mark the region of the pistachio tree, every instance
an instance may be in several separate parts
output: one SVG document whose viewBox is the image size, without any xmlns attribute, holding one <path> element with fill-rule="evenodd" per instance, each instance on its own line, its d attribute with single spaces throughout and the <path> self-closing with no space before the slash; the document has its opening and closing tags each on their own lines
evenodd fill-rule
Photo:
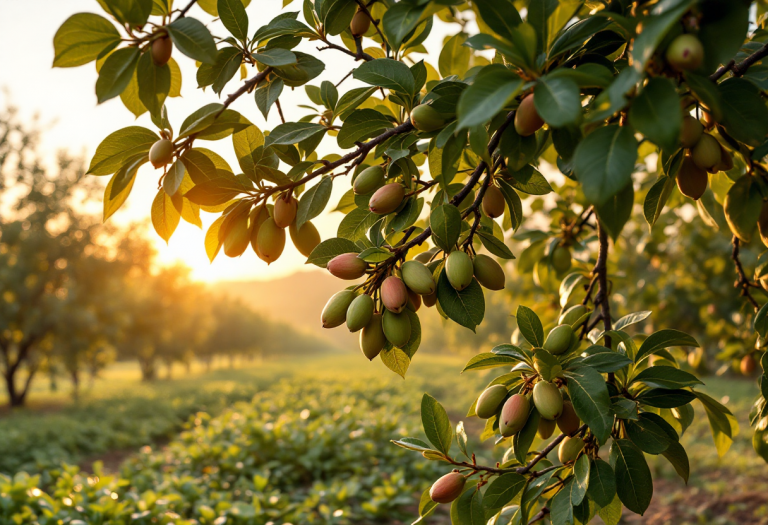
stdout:
<svg viewBox="0 0 768 525">
<path fill-rule="evenodd" d="M 695 207 L 704 222 L 723 214 L 733 235 L 732 253 L 739 291 L 758 309 L 753 292 L 768 282 L 760 273 L 750 280 L 738 256 L 741 244 L 768 240 L 767 127 L 765 3 L 745 0 L 324 0 L 284 1 L 285 12 L 265 24 L 248 0 L 198 0 L 174 6 L 170 0 L 99 0 L 106 14 L 79 13 L 66 20 L 54 38 L 54 66 L 71 67 L 95 61 L 99 73 L 95 88 L 99 103 L 118 97 L 135 116 L 149 112 L 156 129 L 129 125 L 110 134 L 98 147 L 87 172 L 109 178 L 104 197 L 105 220 L 127 200 L 137 176 L 156 177 L 159 189 L 151 208 L 156 232 L 167 241 L 181 220 L 200 225 L 200 211 L 217 215 L 204 237 L 208 256 L 239 256 L 250 247 L 267 265 L 280 259 L 288 237 L 308 261 L 351 283 L 330 298 L 320 318 L 324 327 L 359 331 L 361 352 L 404 376 L 421 343 L 419 309 L 434 307 L 441 316 L 472 331 L 484 321 L 485 294 L 506 288 L 503 261 L 559 286 L 561 311 L 541 317 L 559 319 L 546 327 L 534 310 L 519 306 L 512 342 L 479 352 L 464 370 L 504 369 L 478 397 L 466 416 L 485 420 L 483 435 L 507 450 L 496 465 L 480 465 L 468 445 L 463 423 L 453 424 L 437 400 L 425 394 L 421 408 L 426 438 L 402 438 L 395 443 L 446 465 L 446 473 L 421 498 L 418 522 L 446 503 L 453 523 L 586 523 L 598 513 L 606 524 L 618 523 L 623 508 L 642 515 L 653 497 L 653 479 L 645 455 L 663 455 L 685 481 L 689 478 L 689 459 L 679 439 L 694 418 L 693 402 L 706 410 L 718 453 L 725 454 L 738 427 L 730 410 L 698 389 L 702 381 L 679 366 L 669 348 L 697 349 L 696 339 L 672 327 L 645 334 L 633 327 L 654 314 L 643 309 L 619 319 L 612 315 L 612 249 L 630 218 L 640 215 L 651 229 L 666 206 Z M 197 87 L 209 90 L 211 102 L 188 115 L 170 115 L 164 101 L 180 94 L 181 74 L 176 59 L 197 61 Z M 281 95 L 300 86 L 307 92 L 307 115 L 294 122 L 283 120 Z M 344 214 L 335 237 L 321 239 L 312 221 L 329 207 Z M 325 71 L 334 81 L 316 81 L 333 52 L 355 59 L 353 71 Z M 551 225 L 530 224 L 530 196 L 546 195 Z M 449 32 L 439 53 L 430 54 L 424 43 L 436 26 Z M 236 153 L 237 167 L 204 146 L 209 141 L 223 141 Z M 756 405 L 753 421 L 763 436 L 768 410 L 764 397 Z M 256 125 L 274 106 L 283 122 L 269 130 Z M 255 104 L 247 115 L 230 108 L 235 100 L 253 96 Z M 515 258 L 506 241 L 512 235 L 531 244 Z M 753 317 L 759 335 L 768 336 L 768 309 Z M 334 184 L 350 184 L 339 202 L 330 202 Z M 212 34 L 206 25 L 213 16 L 222 23 Z M 210 17 L 193 19 L 195 3 Z M 765 457 L 766 441 L 756 436 L 756 446 Z"/>
</svg>

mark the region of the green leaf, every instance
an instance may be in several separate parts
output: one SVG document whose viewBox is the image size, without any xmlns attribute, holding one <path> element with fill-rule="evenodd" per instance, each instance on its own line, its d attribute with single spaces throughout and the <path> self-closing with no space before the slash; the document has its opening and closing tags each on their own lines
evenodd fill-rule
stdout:
<svg viewBox="0 0 768 525">
<path fill-rule="evenodd" d="M 152 115 L 159 115 L 165 101 L 169 93 L 171 85 L 171 74 L 170 67 L 166 64 L 160 67 L 156 66 L 153 62 L 151 57 L 151 53 L 147 52 L 142 55 L 138 62 L 137 75 L 139 98 L 144 106 L 149 110 Z"/>
<path fill-rule="evenodd" d="M 119 169 L 111 178 L 105 189 L 103 204 L 103 220 L 104 222 L 118 210 L 127 199 L 132 189 L 138 168 L 140 164 L 134 161 L 128 163 Z M 118 192 L 114 189 L 118 187 L 122 188 Z"/>
<path fill-rule="evenodd" d="M 605 350 L 592 353 L 583 358 L 580 364 L 593 368 L 601 373 L 608 373 L 615 372 L 623 368 L 632 363 L 632 360 L 622 354 L 606 348 Z"/>
<path fill-rule="evenodd" d="M 752 175 L 745 175 L 736 180 L 728 191 L 723 206 L 726 220 L 732 232 L 741 240 L 745 242 L 750 241 L 757 227 L 757 223 L 763 206 L 763 200 L 760 185 Z"/>
<path fill-rule="evenodd" d="M 763 338 L 768 337 L 768 303 L 765 303 L 760 309 L 755 316 L 753 324 L 753 329 Z"/>
<path fill-rule="evenodd" d="M 653 388 L 642 393 L 635 399 L 640 403 L 657 408 L 676 408 L 689 403 L 696 398 L 697 395 L 687 390 L 675 389 Z"/>
<path fill-rule="evenodd" d="M 549 125 L 555 128 L 578 124 L 581 118 L 582 110 L 579 87 L 573 80 L 564 77 L 560 78 L 543 77 L 536 84 L 534 91 L 534 99 L 536 110 L 544 121 Z"/>
<path fill-rule="evenodd" d="M 519 170 L 510 172 L 509 184 L 518 191 L 531 195 L 545 195 L 553 191 L 552 187 L 542 174 L 531 166 L 526 166 Z"/>
<path fill-rule="evenodd" d="M 408 95 L 413 95 L 415 87 L 415 80 L 408 66 L 401 62 L 390 59 L 379 59 L 366 62 L 356 69 L 353 74 L 353 78 L 370 85 L 381 87 L 387 89 Z"/>
<path fill-rule="evenodd" d="M 768 108 L 761 96 L 760 90 L 749 81 L 739 78 L 730 78 L 719 84 L 718 88 L 721 94 L 723 117 L 722 124 L 730 135 L 737 140 L 755 148 L 763 143 L 768 133 Z"/>
<path fill-rule="evenodd" d="M 526 483 L 526 478 L 518 473 L 510 472 L 501 475 L 490 484 L 483 495 L 483 504 L 486 520 L 491 517 L 508 504 L 521 492 Z"/>
<path fill-rule="evenodd" d="M 599 458 L 591 459 L 588 490 L 587 492 L 590 498 L 598 505 L 602 507 L 609 505 L 616 495 L 616 480 L 613 470 L 609 464 Z"/>
<path fill-rule="evenodd" d="M 649 81 L 638 97 L 634 99 L 629 112 L 629 123 L 638 131 L 651 141 L 667 151 L 674 151 L 679 145 L 682 121 L 682 111 L 680 107 L 680 99 L 675 86 L 671 80 L 661 77 L 655 77 Z"/>
<path fill-rule="evenodd" d="M 587 454 L 582 454 L 576 461 L 574 465 L 574 481 L 572 489 L 572 503 L 575 505 L 580 505 L 587 493 L 590 479 L 591 461 Z"/>
<path fill-rule="evenodd" d="M 667 450 L 672 442 L 671 438 L 655 423 L 648 419 L 643 419 L 643 414 L 640 414 L 640 419 L 637 421 L 627 421 L 625 425 L 628 437 L 639 448 L 644 452 L 649 454 L 656 455 L 660 454 Z"/>
<path fill-rule="evenodd" d="M 96 83 L 96 92 L 98 103 L 102 103 L 121 94 L 129 84 L 136 68 L 140 55 L 140 51 L 136 48 L 123 48 L 117 50 L 109 55 L 99 71 L 99 76 Z"/>
<path fill-rule="evenodd" d="M 590 123 L 600 121 L 610 117 L 626 107 L 628 102 L 627 98 L 627 94 L 631 91 L 636 88 L 637 84 L 644 78 L 638 71 L 630 67 L 626 67 L 619 74 L 610 85 L 609 87 L 599 94 L 591 105 L 591 110 L 587 116 L 586 121 Z"/>
<path fill-rule="evenodd" d="M 562 32 L 555 40 L 549 50 L 548 55 L 551 59 L 570 50 L 583 45 L 586 41 L 596 33 L 606 28 L 610 23 L 607 19 L 593 16 L 575 22 Z"/>
<path fill-rule="evenodd" d="M 550 511 L 552 525 L 574 525 L 574 511 L 572 501 L 572 493 L 574 485 L 574 478 L 569 478 L 564 485 L 555 495 L 552 499 Z"/>
<path fill-rule="evenodd" d="M 334 110 L 338 101 L 338 91 L 335 85 L 331 82 L 327 81 L 323 81 L 320 87 L 319 94 L 322 102 L 325 107 L 329 109 Z"/>
<path fill-rule="evenodd" d="M 621 501 L 629 510 L 642 515 L 649 506 L 653 493 L 653 481 L 650 470 L 641 450 L 628 439 L 618 439 L 613 442 L 610 451 L 610 462 L 615 472 L 617 493 Z"/>
<path fill-rule="evenodd" d="M 634 189 L 632 184 L 627 184 L 626 186 L 600 206 L 596 206 L 596 212 L 601 224 L 606 230 L 614 242 L 619 236 L 624 227 L 631 217 L 634 200 Z"/>
<path fill-rule="evenodd" d="M 687 483 L 689 478 L 690 470 L 689 460 L 686 452 L 683 446 L 680 443 L 672 441 L 669 446 L 662 454 L 672 465 L 683 480 Z"/>
<path fill-rule="evenodd" d="M 230 176 L 224 176 L 218 175 L 217 177 L 198 183 L 183 195 L 193 203 L 206 206 L 214 206 L 226 203 L 235 197 L 245 189 L 234 176 L 230 174 Z M 218 170 L 218 173 L 228 173 L 223 170 Z"/>
<path fill-rule="evenodd" d="M 301 197 L 299 201 L 296 217 L 296 230 L 300 229 L 306 222 L 318 216 L 325 208 L 330 199 L 333 184 L 330 177 L 323 177 L 319 183 L 306 191 Z"/>
<path fill-rule="evenodd" d="M 504 241 L 482 230 L 478 230 L 477 235 L 481 240 L 483 245 L 491 254 L 504 259 L 515 259 L 514 255 Z"/>
<path fill-rule="evenodd" d="M 512 0 L 476 0 L 475 4 L 483 21 L 496 33 L 507 40 L 513 42 L 515 41 L 516 27 L 523 22 Z"/>
<path fill-rule="evenodd" d="M 523 215 L 522 204 L 520 197 L 515 190 L 512 185 L 502 179 L 497 179 L 498 183 L 506 202 L 507 206 L 506 212 L 510 220 L 513 231 L 517 231 L 524 219 Z"/>
<path fill-rule="evenodd" d="M 429 516 L 438 508 L 439 504 L 433 501 L 430 496 L 430 488 L 426 488 L 422 494 L 419 505 L 419 519 L 415 520 L 412 525 L 416 525 L 423 522 L 423 518 L 425 518 Z"/>
<path fill-rule="evenodd" d="M 380 354 L 382 362 L 391 370 L 404 378 L 410 364 L 410 359 L 407 354 L 400 348 L 393 347 L 384 349 Z"/>
<path fill-rule="evenodd" d="M 217 52 L 216 45 L 208 29 L 199 21 L 193 18 L 187 17 L 178 18 L 166 27 L 171 38 L 176 48 L 185 55 L 193 59 L 203 63 L 215 63 Z"/>
<path fill-rule="evenodd" d="M 429 445 L 429 444 L 420 439 L 410 437 L 406 437 L 399 440 L 392 440 L 392 444 L 393 443 L 403 448 L 414 451 L 421 452 L 429 450 L 433 450 Z"/>
<path fill-rule="evenodd" d="M 453 75 L 461 77 L 467 72 L 471 56 L 471 52 L 469 48 L 464 45 L 467 40 L 466 34 L 458 33 L 447 40 L 442 49 L 438 59 L 438 67 L 440 74 L 443 78 Z"/>
<path fill-rule="evenodd" d="M 711 81 L 708 77 L 691 73 L 685 73 L 684 78 L 693 95 L 707 107 L 714 117 L 716 122 L 722 120 L 722 97 L 717 83 Z"/>
<path fill-rule="evenodd" d="M 432 239 L 439 248 L 446 252 L 450 252 L 453 248 L 458 240 L 461 233 L 461 214 L 455 206 L 446 203 L 433 209 L 430 215 L 429 222 L 432 233 Z"/>
<path fill-rule="evenodd" d="M 180 157 L 170 167 L 163 180 L 163 187 L 165 192 L 170 196 L 174 196 L 181 185 L 186 173 L 186 168 Z"/>
<path fill-rule="evenodd" d="M 334 113 L 339 116 L 344 121 L 351 113 L 355 109 L 361 104 L 370 98 L 377 88 L 373 87 L 368 88 L 356 88 L 349 91 L 342 96 L 337 105 Z"/>
<path fill-rule="evenodd" d="M 292 51 L 296 58 L 296 64 L 274 68 L 274 72 L 283 79 L 286 86 L 293 87 L 297 87 L 305 84 L 322 73 L 325 68 L 325 63 L 310 55 L 296 51 Z"/>
<path fill-rule="evenodd" d="M 88 13 L 77 13 L 68 18 L 58 29 L 54 37 L 54 54 L 53 67 L 76 67 L 95 60 L 106 51 L 119 44 L 121 37 L 119 32 L 110 21 L 99 15 Z"/>
<path fill-rule="evenodd" d="M 235 110 L 226 109 L 222 112 L 217 114 L 213 113 L 213 120 L 202 129 L 197 131 L 196 138 L 200 140 L 211 140 L 211 141 L 223 139 L 252 125 L 248 120 Z"/>
<path fill-rule="evenodd" d="M 224 105 L 217 103 L 212 103 L 202 107 L 191 114 L 184 120 L 179 131 L 179 138 L 183 138 L 203 130 L 211 125 L 219 114 L 224 110 Z"/>
<path fill-rule="evenodd" d="M 232 139 L 234 149 L 240 166 L 244 174 L 253 180 L 257 180 L 256 173 L 256 165 L 262 161 L 265 140 L 262 132 L 257 126 L 251 125 L 244 129 L 233 134 Z"/>
<path fill-rule="evenodd" d="M 659 217 L 669 197 L 672 193 L 676 185 L 675 179 L 662 174 L 647 193 L 643 204 L 644 216 L 651 229 Z"/>
<path fill-rule="evenodd" d="M 131 126 L 116 131 L 107 136 L 98 146 L 86 173 L 94 175 L 110 175 L 116 172 L 130 158 L 142 153 L 148 153 L 151 147 L 160 137 L 149 129 L 139 126 Z"/>
<path fill-rule="evenodd" d="M 474 332 L 477 326 L 482 322 L 485 311 L 485 303 L 483 293 L 481 288 L 477 281 L 473 279 L 470 285 L 462 291 L 457 291 L 449 282 L 444 270 L 443 269 L 438 280 L 437 291 L 437 297 L 440 307 L 450 319 Z"/>
<path fill-rule="evenodd" d="M 253 58 L 262 64 L 268 66 L 277 67 L 286 66 L 297 63 L 297 58 L 294 53 L 286 49 L 276 47 L 264 49 L 253 55 Z"/>
<path fill-rule="evenodd" d="M 153 9 L 153 0 L 97 0 L 103 9 L 113 15 L 120 23 L 129 25 L 134 27 L 139 26 L 143 26 L 147 21 Z"/>
<path fill-rule="evenodd" d="M 472 357 L 464 366 L 464 370 L 460 371 L 463 373 L 469 370 L 487 370 L 491 368 L 497 368 L 511 365 L 515 365 L 521 360 L 505 355 L 495 354 L 491 352 L 486 352 Z"/>
<path fill-rule="evenodd" d="M 715 71 L 720 64 L 726 64 L 738 53 L 746 38 L 750 23 L 750 3 L 736 1 L 734 2 L 705 2 L 700 7 L 702 16 L 698 36 L 704 48 L 704 63 L 702 69 L 708 72 Z"/>
<path fill-rule="evenodd" d="M 338 237 L 324 240 L 314 248 L 306 262 L 308 264 L 314 264 L 324 269 L 327 263 L 336 256 L 346 253 L 360 253 L 360 248 L 353 242 L 347 239 Z"/>
<path fill-rule="evenodd" d="M 482 491 L 476 490 L 474 484 L 470 485 L 468 484 L 461 496 L 452 503 L 451 510 L 451 517 L 452 523 L 467 525 L 485 525 L 486 522 L 482 503 L 483 495 Z"/>
<path fill-rule="evenodd" d="M 410 32 L 414 30 L 420 21 L 421 16 L 426 7 L 426 4 L 418 5 L 408 2 L 401 2 L 393 5 L 387 9 L 381 21 L 383 31 L 387 37 L 387 43 L 394 49 L 398 49 Z"/>
<path fill-rule="evenodd" d="M 162 187 L 158 192 L 152 204 L 151 211 L 151 218 L 154 229 L 162 239 L 168 243 L 180 221 L 180 213 L 174 205 L 171 196 L 166 193 Z"/>
<path fill-rule="evenodd" d="M 677 23 L 694 2 L 693 0 L 682 0 L 678 2 L 666 3 L 654 10 L 651 15 L 642 20 L 642 30 L 636 39 L 632 48 L 632 63 L 636 72 L 643 73 L 657 48 L 672 26 Z"/>
<path fill-rule="evenodd" d="M 611 402 L 604 378 L 595 370 L 587 366 L 582 366 L 575 369 L 566 371 L 564 374 L 567 379 L 568 390 L 574 409 L 581 420 L 587 424 L 600 442 L 604 444 L 610 436 L 614 418 L 611 409 Z"/>
<path fill-rule="evenodd" d="M 389 224 L 389 228 L 397 232 L 403 231 L 414 224 L 418 220 L 424 205 L 424 201 L 421 197 L 417 199 L 409 198 L 402 209 L 396 214 Z"/>
<path fill-rule="evenodd" d="M 694 392 L 697 397 L 704 407 L 708 417 L 713 437 L 719 456 L 723 457 L 730 447 L 736 434 L 738 433 L 738 424 L 732 414 L 726 407 L 709 396 L 701 392 Z"/>
<path fill-rule="evenodd" d="M 246 41 L 248 37 L 248 17 L 241 0 L 217 0 L 217 6 L 218 16 L 226 29 L 236 38 L 241 41 Z"/>
<path fill-rule="evenodd" d="M 278 77 L 273 79 L 272 81 L 264 85 L 263 85 L 254 92 L 255 100 L 258 108 L 266 120 L 268 116 L 270 108 L 278 99 L 282 92 L 284 84 L 282 80 Z"/>
<path fill-rule="evenodd" d="M 639 312 L 634 312 L 626 315 L 621 318 L 614 323 L 613 328 L 615 330 L 622 330 L 627 327 L 641 322 L 648 318 L 654 312 L 650 311 L 641 311 Z"/>
<path fill-rule="evenodd" d="M 356 208 L 344 217 L 339 225 L 337 235 L 340 237 L 348 239 L 352 241 L 357 241 L 364 238 L 369 230 L 381 217 L 367 209 Z"/>
<path fill-rule="evenodd" d="M 539 426 L 540 415 L 531 402 L 529 415 L 523 428 L 513 436 L 513 448 L 515 457 L 521 464 L 525 464 L 527 455 L 534 440 Z"/>
<path fill-rule="evenodd" d="M 319 133 L 325 132 L 326 128 L 322 125 L 310 122 L 288 122 L 288 123 L 277 125 L 266 138 L 265 147 L 276 145 L 290 145 L 295 144 L 311 137 Z"/>
<path fill-rule="evenodd" d="M 518 328 L 523 336 L 532 346 L 541 348 L 544 343 L 544 333 L 541 321 L 534 311 L 527 307 L 520 305 L 515 313 L 516 317 Z"/>
<path fill-rule="evenodd" d="M 621 501 L 617 495 L 610 504 L 598 510 L 598 514 L 605 524 L 606 525 L 618 525 L 621 520 L 623 508 Z"/>
<path fill-rule="evenodd" d="M 214 93 L 221 94 L 225 86 L 235 75 L 240 70 L 243 60 L 243 56 L 241 51 L 234 47 L 229 46 L 221 48 L 218 52 L 214 64 L 202 64 L 198 70 L 197 75 L 198 87 L 212 86 Z"/>
<path fill-rule="evenodd" d="M 631 177 L 637 157 L 637 142 L 630 128 L 616 125 L 611 125 L 597 129 L 590 134 L 577 146 L 573 161 L 575 174 L 582 185 L 585 196 L 591 203 L 599 206 L 605 203 L 631 182 Z"/>
<path fill-rule="evenodd" d="M 357 8 L 357 3 L 353 0 L 324 0 L 322 3 L 318 2 L 318 15 L 327 34 L 332 35 L 338 35 L 348 28 Z"/>
<path fill-rule="evenodd" d="M 500 64 L 493 64 L 482 69 L 475 78 L 472 84 L 462 92 L 457 108 L 458 121 L 457 130 L 487 123 L 506 106 L 509 101 L 520 91 L 523 82 L 515 73 Z"/>
<path fill-rule="evenodd" d="M 690 373 L 670 366 L 654 366 L 645 369 L 636 376 L 629 384 L 637 381 L 642 382 L 649 386 L 654 387 L 667 388 L 671 389 L 688 387 L 703 384 L 700 380 Z"/>
<path fill-rule="evenodd" d="M 447 455 L 449 453 L 453 435 L 451 424 L 446 411 L 438 401 L 430 395 L 425 393 L 423 396 L 421 404 L 421 416 L 423 428 L 428 439 L 436 449 Z"/>
<path fill-rule="evenodd" d="M 634 360 L 637 364 L 644 358 L 666 348 L 678 346 L 683 346 L 700 347 L 695 339 L 686 333 L 677 330 L 669 329 L 664 329 L 656 332 L 647 337 L 638 350 Z"/>
<path fill-rule="evenodd" d="M 365 141 L 367 139 L 379 135 L 387 129 L 394 127 L 394 124 L 383 114 L 373 109 L 358 109 L 351 113 L 347 118 L 339 131 L 337 139 L 339 147 L 345 149 L 354 147 L 356 143 Z"/>
</svg>

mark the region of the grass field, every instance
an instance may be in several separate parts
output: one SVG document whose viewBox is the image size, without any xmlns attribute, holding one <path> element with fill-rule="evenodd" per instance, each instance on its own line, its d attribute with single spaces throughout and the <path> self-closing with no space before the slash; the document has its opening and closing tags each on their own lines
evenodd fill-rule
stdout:
<svg viewBox="0 0 768 525">
<path fill-rule="evenodd" d="M 69 402 L 66 385 L 53 394 L 38 383 L 31 409 L 0 416 L 0 471 L 10 475 L 21 469 L 43 475 L 38 484 L 62 483 L 61 469 L 50 469 L 61 461 L 78 464 L 91 472 L 90 461 L 105 460 L 104 473 L 117 472 L 119 463 L 128 458 L 119 472 L 135 489 L 139 501 L 150 491 L 161 493 L 183 479 L 204 479 L 209 489 L 192 507 L 176 506 L 171 511 L 206 523 L 203 507 L 209 507 L 214 517 L 233 512 L 229 493 L 252 491 L 264 480 L 258 512 L 264 513 L 264 521 L 254 518 L 242 523 L 259 523 L 288 512 L 312 512 L 314 523 L 386 523 L 382 516 L 398 516 L 404 520 L 414 511 L 411 497 L 427 486 L 437 471 L 446 470 L 412 453 L 401 453 L 387 441 L 405 431 L 419 438 L 418 408 L 422 392 L 428 391 L 446 406 L 454 424 L 465 419 L 471 443 L 484 461 L 496 461 L 503 453 L 475 440 L 480 426 L 475 418 L 462 418 L 466 409 L 494 371 L 459 375 L 464 358 L 418 355 L 405 382 L 378 363 L 369 363 L 354 353 L 291 360 L 250 364 L 235 369 L 221 368 L 208 373 L 198 366 L 183 379 L 184 370 L 174 371 L 178 379 L 147 384 L 138 381 L 138 370 L 124 363 L 110 367 L 76 407 Z M 719 524 L 768 523 L 768 467 L 752 452 L 747 414 L 757 388 L 752 381 L 706 377 L 705 392 L 722 401 L 738 416 L 742 431 L 725 457 L 718 459 L 703 411 L 697 410 L 697 420 L 682 438 L 691 458 L 691 480 L 687 488 L 663 457 L 650 461 L 658 480 L 653 504 L 645 516 L 626 523 L 708 523 Z M 365 465 L 369 457 L 376 457 L 372 470 L 380 476 L 339 467 L 339 462 Z M 357 427 L 367 430 L 368 442 L 355 441 Z M 239 510 L 250 515 L 254 502 Z M 342 514 L 334 517 L 334 504 Z M 221 482 L 218 492 L 209 488 Z M 332 505 L 326 494 L 335 494 Z M 241 488 L 223 491 L 227 485 Z M 131 499 L 130 490 L 120 496 Z M 270 432 L 255 429 L 260 424 Z"/>
</svg>

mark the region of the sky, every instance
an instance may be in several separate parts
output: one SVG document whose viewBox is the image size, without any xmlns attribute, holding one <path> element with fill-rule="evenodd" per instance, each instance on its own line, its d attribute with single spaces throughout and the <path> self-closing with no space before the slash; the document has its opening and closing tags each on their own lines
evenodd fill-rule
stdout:
<svg viewBox="0 0 768 525">
<path fill-rule="evenodd" d="M 104 14 L 96 0 L 0 0 L 0 85 L 0 104 L 13 104 L 24 119 L 30 119 L 37 115 L 44 130 L 41 151 L 51 166 L 61 148 L 89 159 L 101 140 L 115 130 L 132 125 L 141 125 L 156 130 L 147 114 L 135 119 L 117 97 L 98 106 L 94 88 L 97 74 L 93 63 L 75 68 L 53 68 L 53 36 L 60 25 L 73 14 L 83 12 Z M 211 282 L 226 280 L 272 279 L 310 268 L 304 264 L 305 258 L 288 242 L 281 258 L 270 266 L 258 259 L 249 248 L 242 257 L 231 259 L 221 253 L 211 265 L 205 253 L 203 242 L 205 230 L 217 216 L 203 213 L 203 230 L 182 221 L 167 246 L 150 228 L 162 265 L 181 261 L 191 267 L 193 279 Z M 182 98 L 168 98 L 166 103 L 172 123 L 177 130 L 186 116 L 201 106 L 218 100 L 214 92 L 196 89 L 194 61 L 174 50 L 174 57 L 182 69 Z M 121 226 L 148 220 L 160 173 L 147 164 L 139 170 L 134 188 L 127 202 L 110 220 Z M 297 49 L 320 57 L 327 64 L 324 73 L 310 83 L 318 86 L 322 80 L 337 82 L 356 66 L 352 58 L 334 50 L 316 51 L 317 43 L 303 42 Z M 254 0 L 247 9 L 250 19 L 249 34 L 281 12 L 282 0 Z M 281 123 L 274 107 L 266 122 L 256 106 L 252 96 L 244 95 L 231 106 L 262 129 L 270 129 Z M 286 120 L 297 120 L 308 112 L 295 106 L 309 103 L 302 87 L 292 92 L 284 91 L 281 100 Z M 313 221 L 324 239 L 334 236 L 342 215 L 327 212 Z M 424 45 L 435 54 L 431 61 L 435 66 L 444 35 L 454 28 L 438 22 Z M 237 165 L 229 138 L 214 142 L 206 141 L 199 144 L 218 152 L 236 169 Z M 207 24 L 214 34 L 223 35 L 225 29 L 195 5 L 189 13 Z M 335 185 L 329 209 L 333 207 L 349 186 L 340 179 Z M 321 156 L 338 150 L 332 137 L 326 138 L 318 150 Z M 222 91 L 222 99 L 239 87 L 239 74 Z M 362 85 L 350 77 L 342 86 L 346 90 Z M 300 11 L 301 0 L 294 0 L 285 11 Z M 102 177 L 105 185 L 109 177 Z M 333 40 L 340 44 L 340 37 Z"/>
</svg>

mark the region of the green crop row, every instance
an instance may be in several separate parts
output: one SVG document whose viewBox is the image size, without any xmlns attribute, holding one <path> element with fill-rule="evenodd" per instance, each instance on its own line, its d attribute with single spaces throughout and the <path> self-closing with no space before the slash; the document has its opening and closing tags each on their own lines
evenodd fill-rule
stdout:
<svg viewBox="0 0 768 525">
<path fill-rule="evenodd" d="M 308 523 L 313 524 L 390 523 L 414 514 L 413 497 L 445 469 L 432 462 L 417 460 L 389 440 L 419 432 L 410 397 L 388 382 L 363 380 L 353 383 L 312 384 L 283 381 L 248 402 L 239 402 L 216 417 L 197 413 L 186 430 L 161 451 L 146 448 L 124 464 L 119 476 L 104 475 L 98 466 L 90 476 L 70 466 L 47 471 L 44 478 L 19 473 L 11 477 L 0 475 L 0 523 L 53 525 L 175 523 L 226 524 Z"/>
<path fill-rule="evenodd" d="M 237 385 L 230 388 L 205 390 L 187 388 L 136 396 L 117 397 L 98 400 L 53 414 L 21 414 L 0 420 L 0 473 L 11 474 L 22 470 L 31 473 L 42 473 L 64 462 L 79 462 L 82 458 L 114 450 L 137 448 L 158 439 L 171 438 L 177 434 L 189 417 L 199 411 L 217 414 L 234 402 L 250 399 L 258 390 L 255 386 Z"/>
</svg>

